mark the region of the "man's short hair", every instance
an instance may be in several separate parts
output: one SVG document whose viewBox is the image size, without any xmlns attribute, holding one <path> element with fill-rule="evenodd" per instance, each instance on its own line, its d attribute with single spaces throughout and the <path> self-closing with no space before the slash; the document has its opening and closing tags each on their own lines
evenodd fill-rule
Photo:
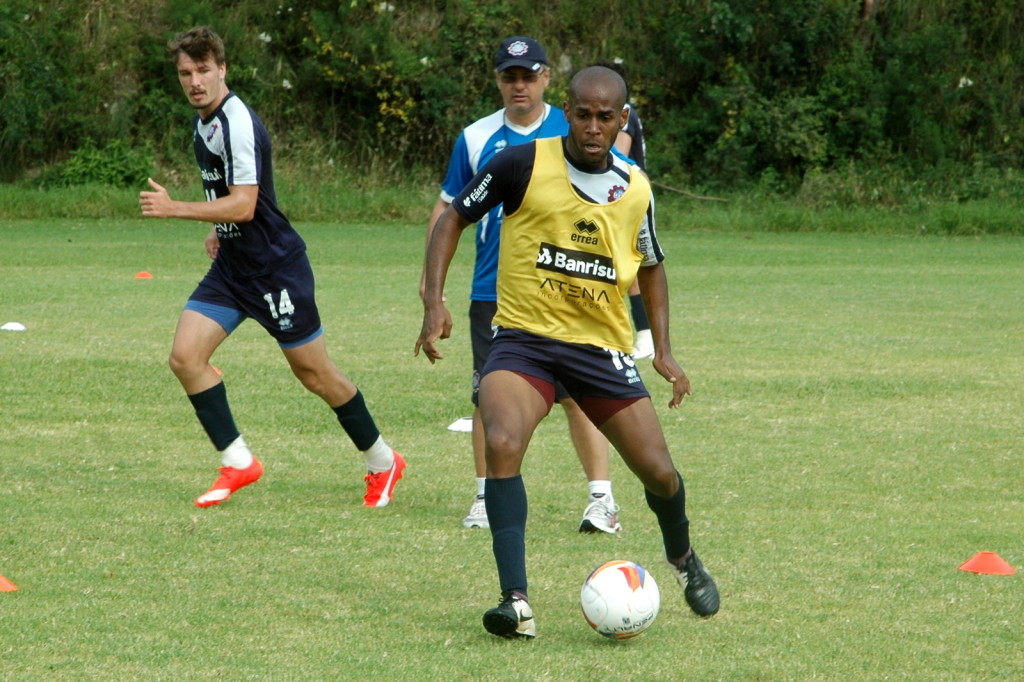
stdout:
<svg viewBox="0 0 1024 682">
<path fill-rule="evenodd" d="M 568 97 L 570 102 L 576 102 L 580 90 L 600 81 L 605 81 L 615 85 L 619 91 L 618 93 L 622 106 L 626 105 L 627 86 L 624 79 L 613 69 L 603 66 L 594 65 L 582 69 L 573 76 L 569 84 Z"/>
<path fill-rule="evenodd" d="M 222 39 L 211 29 L 207 26 L 198 26 L 178 34 L 167 43 L 167 54 L 173 62 L 177 63 L 178 57 L 181 53 L 188 55 L 192 60 L 198 62 L 212 56 L 217 65 L 223 65 L 226 61 L 226 54 Z"/>
<path fill-rule="evenodd" d="M 626 70 L 622 63 L 618 61 L 604 59 L 596 62 L 592 65 L 608 68 L 616 72 L 623 80 L 626 86 L 626 92 L 627 102 L 629 101 L 630 95 L 630 81 Z"/>
</svg>

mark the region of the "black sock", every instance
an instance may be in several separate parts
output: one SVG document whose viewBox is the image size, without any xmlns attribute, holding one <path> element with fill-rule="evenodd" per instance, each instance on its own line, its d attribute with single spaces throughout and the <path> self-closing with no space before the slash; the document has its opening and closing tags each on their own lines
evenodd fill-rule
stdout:
<svg viewBox="0 0 1024 682">
<path fill-rule="evenodd" d="M 355 396 L 347 402 L 337 407 L 333 408 L 339 422 L 359 451 L 366 451 L 380 438 L 380 433 L 376 426 L 374 421 L 367 408 L 361 392 L 357 390 Z"/>
<path fill-rule="evenodd" d="M 497 565 L 500 585 L 502 592 L 520 592 L 525 599 L 527 592 L 527 582 L 525 560 L 525 532 L 528 506 L 525 486 L 521 476 L 497 479 L 487 478 L 485 485 L 485 501 L 492 539 L 492 549 Z"/>
<path fill-rule="evenodd" d="M 650 325 L 648 316 L 644 307 L 641 294 L 630 295 L 631 312 L 634 324 L 637 330 L 645 330 L 650 329 Z"/>
<path fill-rule="evenodd" d="M 685 491 L 682 478 L 677 472 L 679 479 L 679 487 L 675 495 L 667 499 L 656 496 L 645 489 L 646 498 L 649 508 L 656 514 L 662 535 L 667 557 L 671 559 L 677 559 L 683 557 L 690 549 L 689 522 L 685 512 Z"/>
<path fill-rule="evenodd" d="M 236 426 L 227 401 L 225 384 L 221 382 L 211 388 L 188 396 L 194 408 L 200 422 L 216 449 L 222 451 L 241 435 Z"/>
</svg>

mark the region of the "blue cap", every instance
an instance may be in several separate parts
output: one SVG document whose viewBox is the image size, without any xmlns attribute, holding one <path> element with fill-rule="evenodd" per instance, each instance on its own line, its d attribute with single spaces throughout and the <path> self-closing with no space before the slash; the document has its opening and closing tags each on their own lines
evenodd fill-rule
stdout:
<svg viewBox="0 0 1024 682">
<path fill-rule="evenodd" d="M 535 40 L 528 37 L 515 36 L 504 39 L 496 54 L 496 70 L 500 72 L 512 67 L 523 67 L 535 72 L 540 71 L 543 66 L 548 65 L 548 59 L 542 46 Z"/>
</svg>

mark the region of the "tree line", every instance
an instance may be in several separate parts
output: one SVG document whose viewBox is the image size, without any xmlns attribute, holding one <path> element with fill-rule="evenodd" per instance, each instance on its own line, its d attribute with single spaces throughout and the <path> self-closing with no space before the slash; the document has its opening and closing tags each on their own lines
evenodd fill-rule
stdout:
<svg viewBox="0 0 1024 682">
<path fill-rule="evenodd" d="M 606 0 L 494 3 L 481 0 L 221 0 L 5 0 L 0 7 L 0 182 L 58 183 L 78 176 L 110 183 L 136 184 L 159 159 L 180 157 L 188 147 L 190 113 L 163 48 L 177 30 L 208 23 L 224 37 L 228 52 L 228 81 L 266 120 L 279 146 L 309 144 L 355 162 L 373 161 L 381 168 L 428 167 L 440 178 L 453 140 L 463 126 L 500 105 L 493 79 L 493 56 L 500 39 L 515 34 L 531 35 L 545 44 L 554 72 L 548 101 L 561 104 L 571 72 L 600 59 L 620 59 L 630 76 L 633 100 L 643 118 L 649 146 L 650 172 L 664 182 L 726 190 L 768 180 L 780 188 L 798 187 L 809 174 L 855 165 L 918 172 L 939 168 L 1018 168 L 1024 156 L 1023 82 L 1024 4 L 1016 0 Z"/>
</svg>

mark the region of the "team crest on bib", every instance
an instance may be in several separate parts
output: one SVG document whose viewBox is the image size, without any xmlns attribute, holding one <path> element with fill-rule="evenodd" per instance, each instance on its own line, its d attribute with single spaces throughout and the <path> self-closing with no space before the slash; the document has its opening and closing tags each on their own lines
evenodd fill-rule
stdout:
<svg viewBox="0 0 1024 682">
<path fill-rule="evenodd" d="M 620 185 L 615 185 L 609 190 L 608 199 L 609 202 L 613 202 L 618 200 L 625 194 L 626 188 Z"/>
</svg>

